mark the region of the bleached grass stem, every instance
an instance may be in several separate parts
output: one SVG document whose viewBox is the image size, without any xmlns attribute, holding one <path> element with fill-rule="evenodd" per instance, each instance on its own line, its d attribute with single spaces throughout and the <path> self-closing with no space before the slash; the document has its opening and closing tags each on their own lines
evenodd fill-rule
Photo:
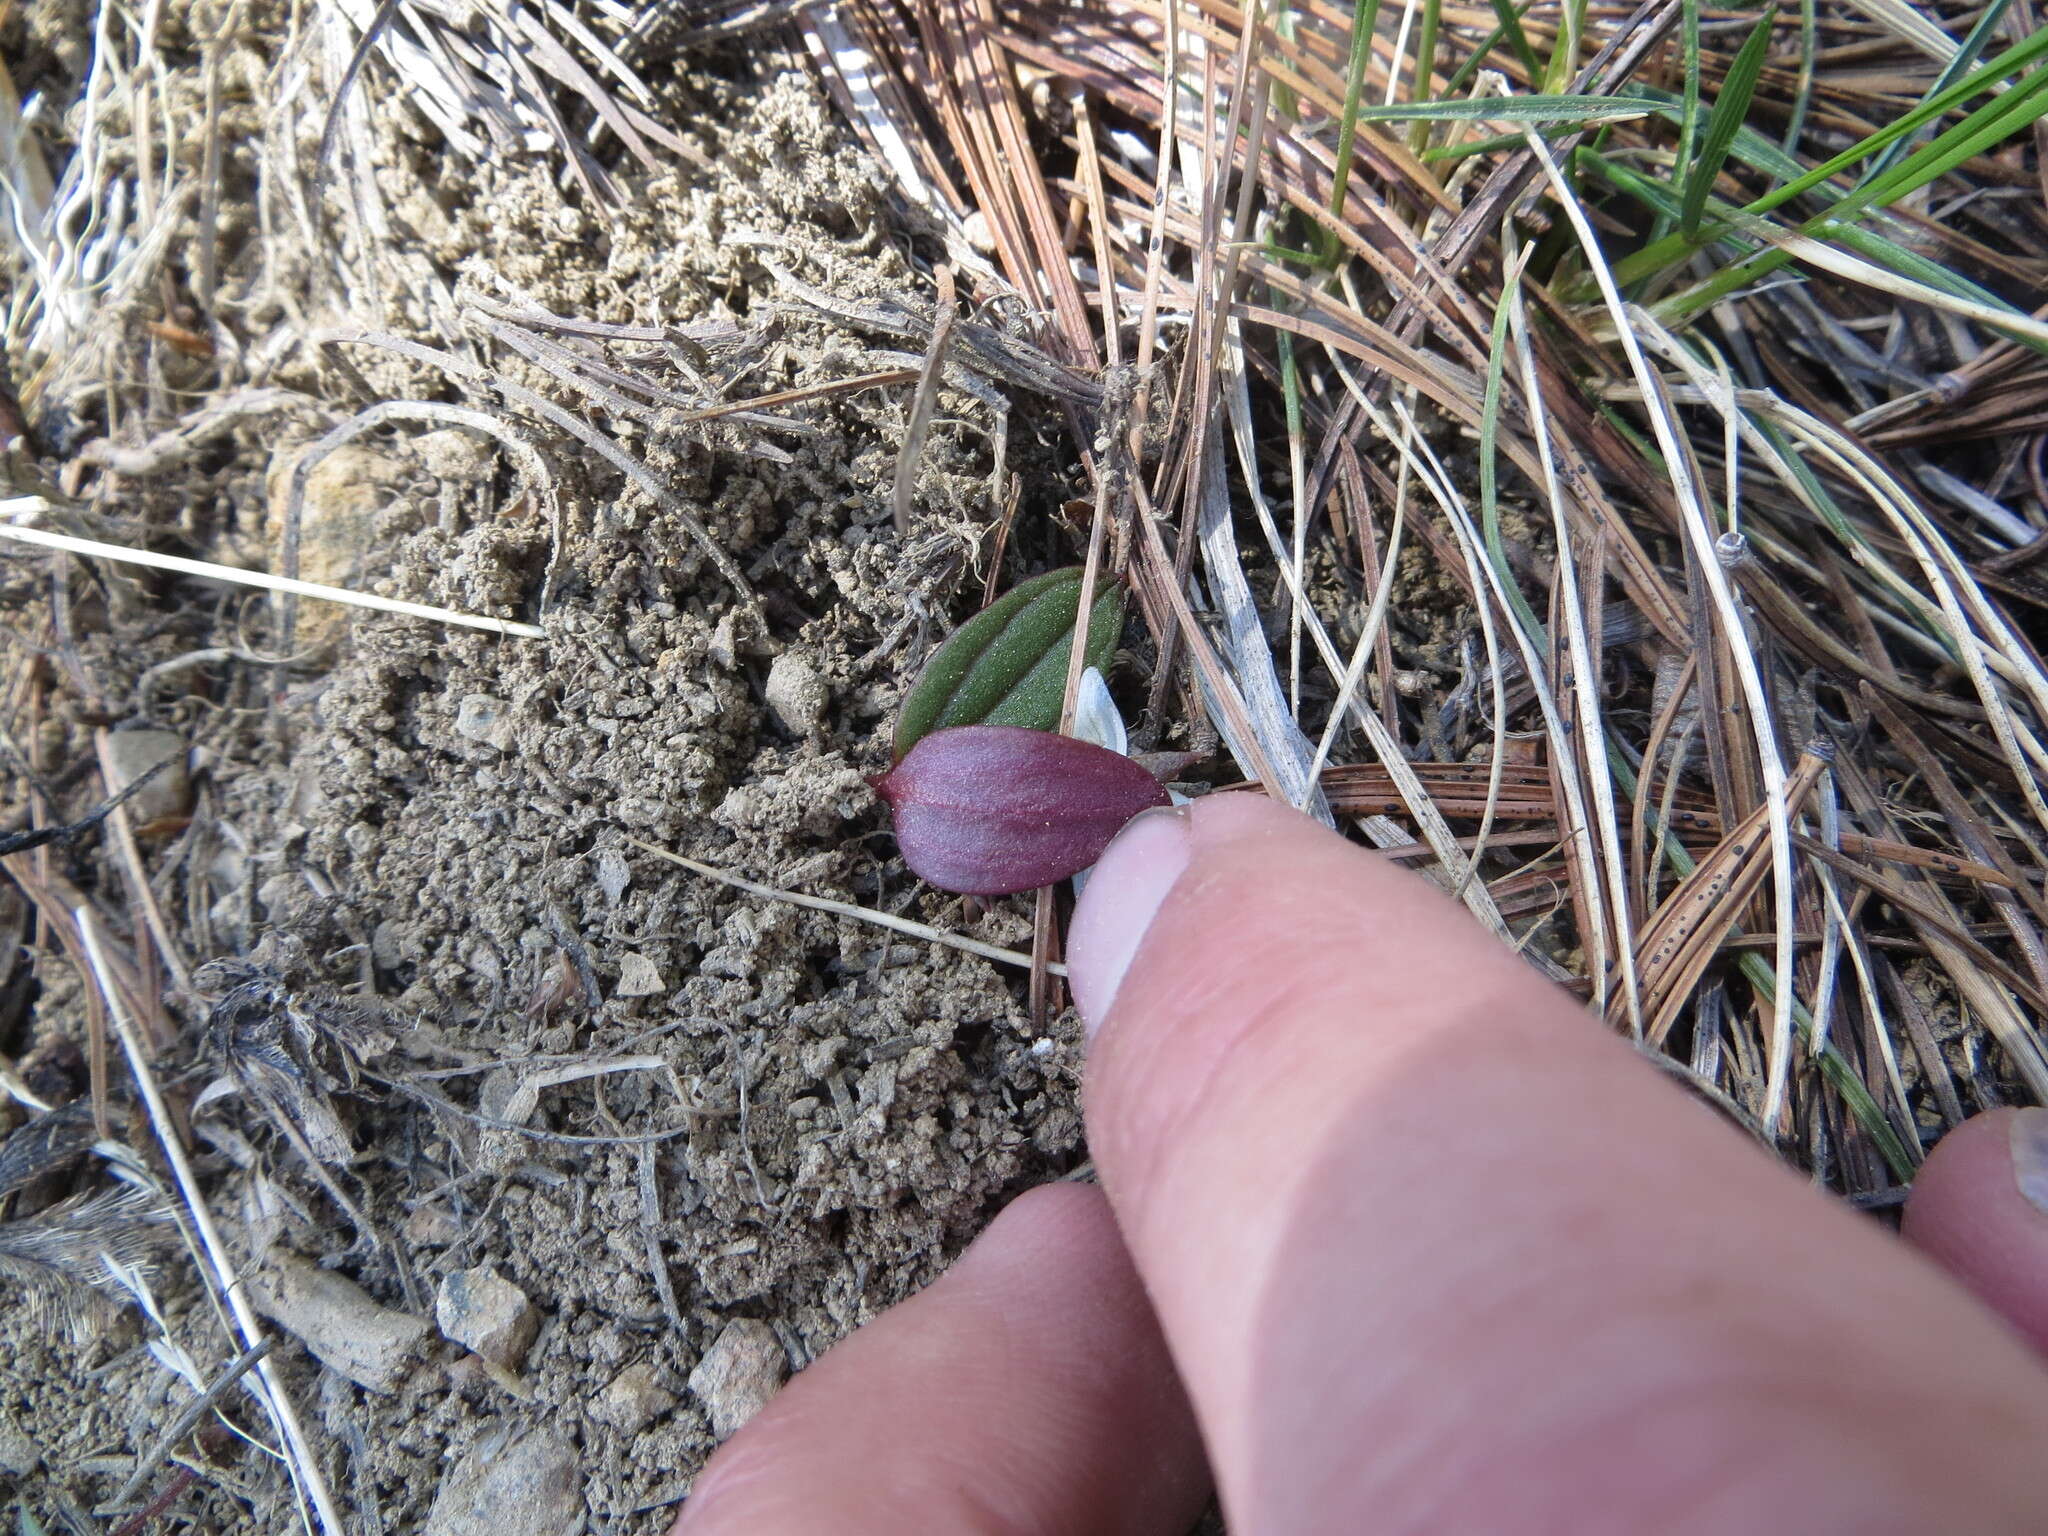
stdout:
<svg viewBox="0 0 2048 1536">
<path fill-rule="evenodd" d="M 1762 672 L 1744 634 L 1740 612 L 1719 555 L 1715 530 L 1698 488 L 1680 468 L 1688 461 L 1667 401 L 1634 332 L 1632 315 L 1619 290 L 1589 220 L 1539 135 L 1525 126 L 1523 136 L 1567 217 L 1616 326 L 1618 340 L 1644 392 L 1644 409 L 1670 474 L 1684 527 L 1714 602 L 1744 694 L 1766 793 L 1767 819 L 1772 846 L 1776 986 L 1773 990 L 1763 1123 L 1773 1138 L 1779 1133 L 1788 1096 L 1792 1055 L 1795 916 L 1792 851 L 1784 767 Z"/>
<path fill-rule="evenodd" d="M 709 879 L 762 898 L 843 916 L 978 956 L 988 960 L 1029 970 L 1034 962 L 1031 954 L 1002 948 L 873 909 L 769 886 L 628 836 L 623 840 L 637 849 Z M 1066 966 L 1052 962 L 1047 968 L 1051 974 L 1066 976 Z"/>
<path fill-rule="evenodd" d="M 245 1350 L 258 1348 L 266 1338 L 251 1306 L 238 1269 L 227 1250 L 184 1151 L 147 1054 L 118 987 L 112 981 L 101 942 L 96 912 L 82 904 L 71 913 L 97 987 L 103 998 L 162 1149 L 201 1242 L 211 1275 L 206 1276 L 230 1310 Z M 330 1536 L 348 1535 L 293 1406 L 268 1357 L 255 1363 L 262 1397 L 287 1450 L 286 1463 L 295 1482 Z"/>
<path fill-rule="evenodd" d="M 1543 470 L 1544 491 L 1552 509 L 1557 583 L 1574 677 L 1581 758 L 1596 816 L 1598 853 L 1607 884 L 1607 907 L 1632 1033 L 1640 1040 L 1643 1028 L 1620 821 L 1608 762 L 1600 678 L 1594 664 L 1571 528 L 1552 450 L 1549 420 L 1537 372 L 1518 269 L 1517 280 L 1507 285 L 1504 297 L 1521 369 L 1526 408 L 1534 429 L 1536 456 Z M 1734 459 L 1730 454 L 1731 489 Z"/>
<path fill-rule="evenodd" d="M 81 555 L 375 610 L 508 636 L 541 639 L 547 633 L 538 626 L 311 583 L 77 537 L 0 520 L 0 538 Z M 19 514 L 49 511 L 51 505 L 41 497 L 0 499 L 0 519 Z"/>
</svg>

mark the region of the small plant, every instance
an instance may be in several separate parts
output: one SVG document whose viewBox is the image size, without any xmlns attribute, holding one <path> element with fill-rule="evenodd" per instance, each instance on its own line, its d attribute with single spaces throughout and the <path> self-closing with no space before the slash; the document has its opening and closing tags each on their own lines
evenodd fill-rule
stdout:
<svg viewBox="0 0 2048 1536">
<path fill-rule="evenodd" d="M 1068 567 L 1024 582 L 943 641 L 906 697 L 893 740 L 895 767 L 871 782 L 890 808 L 899 845 L 910 870 L 937 887 L 967 894 L 998 896 L 1052 884 L 1090 866 L 1125 823 L 1145 809 L 1169 803 L 1166 791 L 1147 769 L 1117 752 L 1057 732 L 1078 612 L 1081 570 Z M 1087 627 L 1085 665 L 1105 668 L 1123 622 L 1123 594 L 1113 586 L 1095 598 Z"/>
<path fill-rule="evenodd" d="M 1131 759 L 1075 738 L 1019 727 L 978 725 L 947 728 L 928 735 L 874 787 L 890 806 L 899 845 L 911 870 L 936 887 L 968 894 L 998 896 L 1052 884 L 1092 865 L 1120 829 L 1141 811 L 1170 803 L 1166 789 L 1143 767 Z"/>
<path fill-rule="evenodd" d="M 1006 725 L 1047 733 L 1058 729 L 1083 571 L 1077 566 L 1050 572 L 1020 584 L 959 628 L 938 647 L 904 700 L 893 740 L 893 757 L 900 762 L 927 733 L 969 724 Z M 1124 619 L 1122 590 L 1105 580 L 1092 605 L 1083 664 L 1105 672 Z"/>
</svg>

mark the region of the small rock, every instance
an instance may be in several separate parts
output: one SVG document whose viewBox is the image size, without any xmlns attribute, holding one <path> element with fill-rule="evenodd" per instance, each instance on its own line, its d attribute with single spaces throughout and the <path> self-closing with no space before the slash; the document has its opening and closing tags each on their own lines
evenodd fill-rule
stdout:
<svg viewBox="0 0 2048 1536">
<path fill-rule="evenodd" d="M 408 1216 L 402 1229 L 409 1243 L 423 1247 L 438 1247 L 450 1245 L 462 1236 L 462 1225 L 451 1208 L 436 1201 L 419 1207 Z"/>
<path fill-rule="evenodd" d="M 708 659 L 723 670 L 731 671 L 737 666 L 737 641 L 734 615 L 729 611 L 722 616 L 715 627 L 707 648 Z"/>
<path fill-rule="evenodd" d="M 593 1417 L 626 1435 L 635 1435 L 678 1403 L 678 1396 L 662 1387 L 653 1363 L 643 1361 L 625 1368 L 597 1396 L 590 1410 Z"/>
<path fill-rule="evenodd" d="M 194 801 L 188 762 L 187 742 L 176 733 L 157 730 L 114 731 L 108 735 L 105 764 L 112 791 L 118 792 L 167 759 L 169 765 L 125 804 L 131 823 L 138 828 L 189 816 Z"/>
<path fill-rule="evenodd" d="M 387 543 L 380 535 L 378 524 L 411 470 L 405 462 L 356 442 L 336 448 L 309 469 L 300 508 L 297 577 L 305 581 L 345 588 L 359 587 L 388 564 Z M 283 575 L 282 548 L 289 511 L 292 475 L 307 445 L 295 444 L 275 450 L 267 473 L 268 527 L 274 572 Z M 296 645 L 318 648 L 347 634 L 349 609 L 328 601 L 302 601 L 298 608 Z"/>
<path fill-rule="evenodd" d="M 263 881 L 255 891 L 257 903 L 273 921 L 283 921 L 290 910 L 295 897 L 302 895 L 306 889 L 303 879 L 295 874 L 281 873 Z"/>
<path fill-rule="evenodd" d="M 538 1428 L 521 1433 L 508 1426 L 485 1436 L 444 1474 L 423 1530 L 425 1536 L 572 1536 L 586 1528 L 580 1459 L 573 1441 L 560 1429 Z"/>
<path fill-rule="evenodd" d="M 664 982 L 657 968 L 645 957 L 636 953 L 627 953 L 621 957 L 618 983 L 614 986 L 614 996 L 628 998 L 654 995 L 664 990 Z"/>
<path fill-rule="evenodd" d="M 631 881 L 631 869 L 625 857 L 615 848 L 606 848 L 599 851 L 596 861 L 596 880 L 609 905 L 617 905 Z"/>
<path fill-rule="evenodd" d="M 772 662 L 765 687 L 766 701 L 780 723 L 793 735 L 808 736 L 817 728 L 822 718 L 827 698 L 826 690 L 811 662 L 797 652 L 785 652 Z"/>
<path fill-rule="evenodd" d="M 488 694 L 472 693 L 465 696 L 458 702 L 454 728 L 459 735 L 502 751 L 511 749 L 515 738 L 515 729 L 509 704 Z"/>
<path fill-rule="evenodd" d="M 774 1396 L 787 1374 L 787 1358 L 781 1345 L 767 1324 L 751 1319 L 737 1319 L 728 1323 L 692 1372 L 687 1385 L 707 1410 L 715 1436 L 722 1441 L 737 1431 Z"/>
<path fill-rule="evenodd" d="M 371 936 L 371 953 L 374 964 L 386 972 L 395 971 L 406 963 L 413 936 L 411 925 L 396 918 L 385 918 L 374 927 Z"/>
<path fill-rule="evenodd" d="M 396 1393 L 430 1328 L 425 1320 L 379 1305 L 349 1279 L 294 1256 L 286 1256 L 270 1271 L 256 1274 L 251 1292 L 259 1309 L 301 1340 L 320 1362 L 372 1392 Z"/>
<path fill-rule="evenodd" d="M 509 1371 L 517 1371 L 538 1330 L 541 1318 L 524 1293 L 487 1264 L 451 1274 L 443 1280 L 436 1301 L 436 1320 L 444 1336 Z"/>
<path fill-rule="evenodd" d="M 41 1460 L 40 1452 L 35 1444 L 8 1413 L 0 1412 L 0 1474 L 26 1478 L 35 1471 Z"/>
<path fill-rule="evenodd" d="M 444 481 L 467 483 L 483 480 L 492 473 L 496 460 L 495 446 L 460 428 L 446 428 L 421 435 L 411 441 L 410 448 L 430 474 Z"/>
</svg>

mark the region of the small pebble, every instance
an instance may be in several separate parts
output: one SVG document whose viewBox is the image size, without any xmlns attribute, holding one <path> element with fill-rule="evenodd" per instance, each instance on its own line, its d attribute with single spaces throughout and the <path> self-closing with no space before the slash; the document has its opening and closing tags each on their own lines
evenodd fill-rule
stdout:
<svg viewBox="0 0 2048 1536">
<path fill-rule="evenodd" d="M 820 725 L 826 704 L 826 690 L 811 662 L 798 652 L 786 652 L 772 662 L 764 690 L 767 703 L 779 722 L 793 735 L 807 737 Z"/>
<path fill-rule="evenodd" d="M 630 866 L 621 852 L 615 848 L 605 848 L 596 855 L 596 879 L 609 904 L 617 905 L 631 881 Z"/>
<path fill-rule="evenodd" d="M 408 1241 L 416 1246 L 433 1247 L 448 1246 L 462 1236 L 462 1226 L 452 1209 L 438 1201 L 419 1207 L 408 1216 L 402 1229 Z"/>
<path fill-rule="evenodd" d="M 492 746 L 500 750 L 508 750 L 513 744 L 514 730 L 509 707 L 505 702 L 487 694 L 473 693 L 465 696 L 458 702 L 454 728 L 458 734 L 478 743 Z"/>
<path fill-rule="evenodd" d="M 488 1433 L 444 1474 L 423 1530 L 425 1536 L 568 1536 L 585 1528 L 582 1469 L 576 1446 L 566 1432 L 552 1427 L 519 1431 L 507 1425 Z"/>
<path fill-rule="evenodd" d="M 769 1326 L 755 1319 L 737 1319 L 729 1322 L 689 1376 L 688 1387 L 706 1408 L 715 1436 L 722 1441 L 732 1435 L 773 1397 L 787 1375 L 787 1357 Z"/>
<path fill-rule="evenodd" d="M 651 961 L 636 953 L 626 953 L 621 957 L 618 980 L 613 990 L 615 997 L 630 998 L 654 995 L 664 990 L 664 982 L 658 970 Z"/>
<path fill-rule="evenodd" d="M 176 733 L 156 730 L 113 731 L 107 738 L 106 760 L 112 788 L 116 793 L 168 758 L 171 764 L 125 803 L 130 823 L 139 828 L 188 816 L 194 804 L 186 741 Z"/>
<path fill-rule="evenodd" d="M 593 1417 L 626 1435 L 636 1435 L 655 1419 L 675 1407 L 679 1398 L 661 1385 L 659 1374 L 652 1363 L 643 1361 L 625 1368 L 598 1394 L 590 1409 Z"/>
<path fill-rule="evenodd" d="M 488 477 L 494 470 L 497 456 L 496 445 L 460 428 L 447 428 L 425 433 L 411 441 L 411 449 L 424 467 L 438 479 L 460 483 L 476 482 Z"/>
<path fill-rule="evenodd" d="M 524 1293 L 487 1264 L 449 1274 L 442 1282 L 436 1300 L 436 1319 L 443 1336 L 509 1371 L 518 1370 L 538 1330 L 541 1318 Z"/>
<path fill-rule="evenodd" d="M 9 1414 L 0 1410 L 0 1474 L 23 1478 L 33 1473 L 40 1464 L 41 1456 L 37 1446 Z"/>
</svg>

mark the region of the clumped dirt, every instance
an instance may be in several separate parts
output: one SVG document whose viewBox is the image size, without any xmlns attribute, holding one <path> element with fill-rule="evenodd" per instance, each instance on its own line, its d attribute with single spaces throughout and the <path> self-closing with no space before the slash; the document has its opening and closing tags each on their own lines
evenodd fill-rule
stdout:
<svg viewBox="0 0 2048 1536">
<path fill-rule="evenodd" d="M 176 730 L 196 765 L 191 820 L 143 839 L 142 857 L 185 964 L 233 958 L 256 969 L 198 975 L 206 999 L 251 983 L 270 1001 L 246 1016 L 172 991 L 158 1069 L 191 1129 L 197 1171 L 234 1257 L 259 1287 L 298 1258 L 429 1324 L 448 1276 L 488 1265 L 526 1297 L 540 1326 L 512 1366 L 492 1366 L 431 1328 L 387 1391 L 354 1382 L 283 1330 L 273 1362 L 356 1529 L 464 1531 L 456 1485 L 508 1445 L 541 1446 L 599 1531 L 660 1530 L 714 1442 L 715 1383 L 691 1375 L 735 1319 L 765 1323 L 787 1371 L 934 1276 L 1010 1193 L 1072 1171 L 1081 1157 L 1073 1016 L 1033 1027 L 1020 978 L 983 960 L 719 885 L 648 850 L 673 850 L 759 882 L 917 917 L 1012 948 L 1030 947 L 1027 904 L 976 911 L 907 882 L 869 789 L 903 682 L 940 632 L 978 599 L 996 501 L 990 407 L 948 391 L 920 489 L 927 515 L 908 539 L 890 525 L 887 500 L 909 389 L 832 394 L 780 412 L 801 430 L 618 421 L 613 435 L 660 476 L 664 506 L 568 439 L 528 425 L 561 489 L 561 528 L 496 439 L 410 420 L 369 431 L 309 481 L 299 559 L 385 594 L 544 624 L 543 641 L 300 605 L 293 665 L 265 665 L 278 632 L 265 602 L 187 581 L 70 571 L 66 650 L 33 660 L 34 764 L 66 809 L 90 807 L 94 730 Z M 661 82 L 698 155 L 661 174 L 632 173 L 624 210 L 586 208 L 542 156 L 476 168 L 432 146 L 401 104 L 374 112 L 394 233 L 382 288 L 351 313 L 307 252 L 263 252 L 258 225 L 239 219 L 240 324 L 288 332 L 268 384 L 300 398 L 212 433 L 203 454 L 103 486 L 100 506 L 177 552 L 269 567 L 293 452 L 375 398 L 469 401 L 434 370 L 375 348 L 313 345 L 318 327 L 364 324 L 444 347 L 432 293 L 474 293 L 583 320 L 668 325 L 723 317 L 762 336 L 737 398 L 871 372 L 876 342 L 781 303 L 762 251 L 835 293 L 909 295 L 908 270 L 880 180 L 797 63 L 762 45 Z M 116 1510 L 105 1505 L 179 1408 L 238 1351 L 201 1291 L 190 1252 L 167 1240 L 147 1288 L 161 1316 L 107 1306 L 77 1340 L 0 1311 L 0 1483 L 49 1529 L 118 1526 L 178 1475 L 167 1462 Z M 88 1010 L 78 974 L 49 952 L 8 979 L 14 1006 L 0 1048 L 62 1097 L 84 1092 Z M 174 1489 L 160 1528 L 283 1530 L 292 1522 L 287 1482 L 270 1460 L 216 1435 L 201 1475 Z M 41 868 L 88 891 L 126 952 L 145 954 L 112 850 L 86 839 Z M 1038 455 L 1031 495 L 1058 500 L 1064 452 L 1020 400 L 1009 424 L 1012 457 Z M 8 601 L 25 636 L 51 625 L 45 566 L 7 558 Z M 699 520 L 761 595 L 750 611 L 678 515 Z M 122 1100 L 116 1129 L 161 1172 L 146 1119 Z M 493 366 L 555 400 L 562 386 L 500 351 Z M 227 1417 L 260 1433 L 254 1404 L 230 1391 Z M 75 1186 L 45 1182 L 12 1215 Z M 57 8 L 31 9 L 46 51 Z M 1022 570 L 1062 553 L 1012 548 Z"/>
</svg>

